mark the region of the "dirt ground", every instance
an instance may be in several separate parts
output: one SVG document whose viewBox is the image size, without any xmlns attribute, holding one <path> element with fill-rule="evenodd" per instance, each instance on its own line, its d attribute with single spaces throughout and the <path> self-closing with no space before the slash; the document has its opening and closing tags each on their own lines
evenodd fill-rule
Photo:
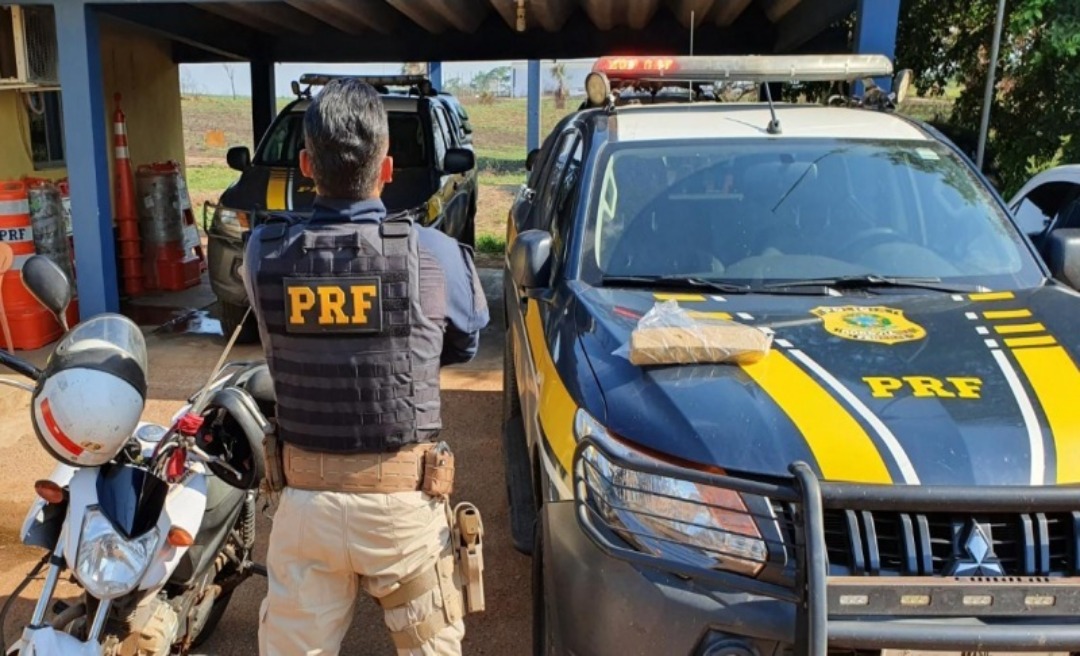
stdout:
<svg viewBox="0 0 1080 656">
<path fill-rule="evenodd" d="M 523 656 L 531 654 L 531 596 L 530 559 L 516 552 L 511 546 L 500 434 L 503 337 L 500 272 L 482 268 L 482 280 L 491 305 L 493 322 L 481 335 L 481 354 L 471 363 L 442 372 L 444 436 L 458 454 L 459 475 L 456 499 L 473 501 L 482 510 L 486 532 L 485 579 L 488 612 L 468 617 L 464 651 L 468 655 Z M 53 463 L 38 444 L 28 419 L 28 394 L 0 386 L 0 603 L 5 602 L 43 552 L 20 545 L 17 534 L 33 496 L 33 481 L 48 474 Z M 212 333 L 214 320 L 203 320 L 190 331 L 148 333 L 147 338 L 151 377 L 145 419 L 166 424 L 191 393 L 202 386 L 219 356 L 225 339 Z M 256 656 L 259 605 L 267 587 L 264 579 L 252 578 L 238 589 L 218 629 L 198 653 L 207 655 Z M 341 652 L 353 656 L 385 656 L 394 652 L 376 604 L 362 598 Z M 38 580 L 16 598 L 4 626 L 9 644 L 30 615 L 40 587 Z M 258 522 L 258 560 L 264 558 L 271 520 L 263 515 Z M 258 347 L 237 347 L 229 357 L 233 360 L 252 360 L 262 358 Z M 47 351 L 28 354 L 37 364 L 44 363 Z M 66 584 L 61 591 L 68 595 L 77 593 L 75 586 Z M 888 656 L 907 656 L 909 652 L 895 651 Z"/>
<path fill-rule="evenodd" d="M 517 553 L 511 545 L 503 473 L 500 431 L 502 373 L 501 308 L 491 307 L 497 322 L 483 332 L 481 354 L 470 364 L 443 371 L 443 436 L 457 452 L 459 474 L 456 499 L 473 501 L 482 511 L 486 532 L 485 559 L 485 586 L 488 612 L 467 618 L 466 654 L 510 655 L 531 653 L 530 559 Z M 6 600 L 43 552 L 19 545 L 18 533 L 27 509 L 34 498 L 33 481 L 49 473 L 53 463 L 37 443 L 28 416 L 28 393 L 0 387 L 0 604 Z M 190 394 L 204 383 L 225 344 L 221 336 L 180 333 L 147 335 L 151 379 L 145 419 L 166 423 Z M 237 590 L 227 612 L 213 637 L 201 648 L 200 653 L 245 656 L 257 654 L 256 634 L 259 605 L 267 587 L 264 579 L 252 578 Z M 394 654 L 377 605 L 363 598 L 341 653 L 361 656 Z M 15 600 L 4 627 L 9 644 L 30 615 L 40 583 L 34 583 Z M 270 528 L 270 518 L 260 517 L 258 557 L 263 559 Z M 259 348 L 237 347 L 229 359 L 243 360 L 261 358 Z M 485 271 L 483 278 L 494 304 L 500 282 L 494 271 Z M 42 364 L 47 353 L 31 353 L 31 358 Z"/>
</svg>

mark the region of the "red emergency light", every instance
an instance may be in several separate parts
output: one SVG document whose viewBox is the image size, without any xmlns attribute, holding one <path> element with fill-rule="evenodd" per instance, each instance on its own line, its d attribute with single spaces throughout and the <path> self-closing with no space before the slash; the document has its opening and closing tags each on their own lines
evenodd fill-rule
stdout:
<svg viewBox="0 0 1080 656">
<path fill-rule="evenodd" d="M 649 73 L 663 75 L 677 71 L 679 67 L 677 59 L 673 57 L 603 57 L 598 60 L 594 66 L 593 71 L 602 72 L 614 78 L 619 74 Z"/>
<path fill-rule="evenodd" d="M 606 56 L 598 59 L 593 68 L 593 73 L 603 73 L 612 81 L 661 81 L 675 79 L 682 82 L 709 83 L 732 81 L 775 82 L 855 80 L 860 78 L 892 76 L 893 71 L 892 61 L 882 55 L 857 54 L 853 55 L 718 56 Z"/>
</svg>

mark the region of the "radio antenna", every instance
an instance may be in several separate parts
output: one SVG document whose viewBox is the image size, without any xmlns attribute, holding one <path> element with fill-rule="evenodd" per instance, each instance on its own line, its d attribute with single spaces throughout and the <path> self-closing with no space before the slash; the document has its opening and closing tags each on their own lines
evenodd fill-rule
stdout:
<svg viewBox="0 0 1080 656">
<path fill-rule="evenodd" d="M 775 108 L 771 94 L 770 83 L 767 81 L 763 83 L 766 98 L 771 115 L 771 120 L 767 127 L 768 134 L 775 135 L 781 134 L 782 132 L 780 123 L 776 115 Z"/>
<path fill-rule="evenodd" d="M 694 54 L 694 42 L 696 23 L 696 14 L 695 10 L 691 10 L 690 15 L 690 41 L 689 54 L 692 58 Z M 694 97 L 694 89 L 692 81 L 689 85 L 689 101 L 693 103 Z"/>
</svg>

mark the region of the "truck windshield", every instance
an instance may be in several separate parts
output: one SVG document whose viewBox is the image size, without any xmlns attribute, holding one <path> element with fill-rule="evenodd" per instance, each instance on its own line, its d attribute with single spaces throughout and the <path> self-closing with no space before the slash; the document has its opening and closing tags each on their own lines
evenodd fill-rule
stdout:
<svg viewBox="0 0 1080 656">
<path fill-rule="evenodd" d="M 946 146 L 932 142 L 812 140 L 777 139 L 729 141 L 678 141 L 612 144 L 599 154 L 583 251 L 583 274 L 591 280 L 607 277 L 686 277 L 753 285 L 867 275 L 932 279 L 1005 290 L 1039 285 L 1044 275 L 1018 233 L 986 188 Z"/>
<path fill-rule="evenodd" d="M 299 167 L 299 152 L 304 147 L 303 134 L 303 111 L 294 111 L 283 116 L 274 124 L 261 144 L 254 163 L 263 166 L 290 168 Z M 390 139 L 390 155 L 394 160 L 395 170 L 418 168 L 428 168 L 428 148 L 423 127 L 418 114 L 401 112 L 388 112 Z"/>
</svg>

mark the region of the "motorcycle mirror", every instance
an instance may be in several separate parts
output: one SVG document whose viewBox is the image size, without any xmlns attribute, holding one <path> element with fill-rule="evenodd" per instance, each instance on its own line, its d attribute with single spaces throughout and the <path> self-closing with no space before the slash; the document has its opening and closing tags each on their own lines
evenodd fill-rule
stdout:
<svg viewBox="0 0 1080 656">
<path fill-rule="evenodd" d="M 69 328 L 67 321 L 67 311 L 72 299 L 71 285 L 64 271 L 54 262 L 44 255 L 33 255 L 23 264 L 22 273 L 23 284 L 33 297 L 54 314 L 66 332 Z"/>
</svg>

